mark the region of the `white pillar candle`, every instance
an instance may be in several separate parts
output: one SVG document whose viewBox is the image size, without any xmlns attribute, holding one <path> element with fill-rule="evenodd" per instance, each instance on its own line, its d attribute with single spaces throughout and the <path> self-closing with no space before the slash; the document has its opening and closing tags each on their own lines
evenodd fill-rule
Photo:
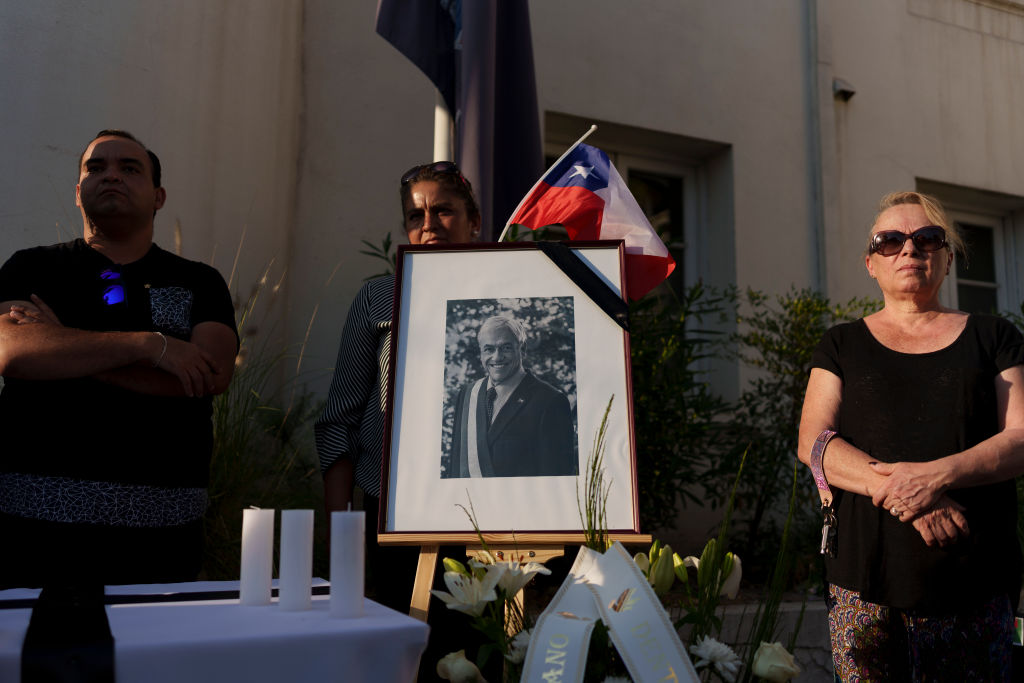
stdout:
<svg viewBox="0 0 1024 683">
<path fill-rule="evenodd" d="M 271 602 L 271 589 L 275 509 L 250 508 L 243 510 L 240 578 L 240 601 L 242 605 L 265 605 Z"/>
<path fill-rule="evenodd" d="M 365 536 L 365 513 L 361 511 L 336 511 L 331 514 L 330 581 L 330 616 L 346 618 L 363 616 Z"/>
<path fill-rule="evenodd" d="M 281 535 L 279 565 L 280 570 L 279 591 L 279 607 L 285 610 L 303 610 L 311 608 L 311 590 L 314 514 L 313 510 L 283 510 L 281 514 Z"/>
</svg>

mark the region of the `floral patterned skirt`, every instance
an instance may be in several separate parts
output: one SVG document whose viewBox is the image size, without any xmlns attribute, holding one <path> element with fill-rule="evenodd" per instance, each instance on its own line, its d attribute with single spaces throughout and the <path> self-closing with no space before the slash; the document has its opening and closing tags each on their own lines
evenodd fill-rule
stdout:
<svg viewBox="0 0 1024 683">
<path fill-rule="evenodd" d="M 1012 609 L 1007 595 L 998 596 L 972 609 L 954 614 L 938 616 L 921 616 L 913 611 L 891 608 L 862 600 L 858 592 L 831 585 L 826 599 L 834 665 L 837 679 L 848 683 L 866 681 L 971 681 L 995 682 L 1011 680 L 1011 653 L 1014 624 Z"/>
</svg>

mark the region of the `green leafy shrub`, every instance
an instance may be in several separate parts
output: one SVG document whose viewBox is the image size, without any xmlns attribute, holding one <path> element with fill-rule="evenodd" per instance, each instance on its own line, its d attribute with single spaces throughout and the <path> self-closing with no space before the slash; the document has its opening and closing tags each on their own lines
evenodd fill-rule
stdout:
<svg viewBox="0 0 1024 683">
<path fill-rule="evenodd" d="M 750 575 L 756 578 L 758 567 L 767 569 L 775 558 L 786 497 L 789 491 L 788 480 L 797 451 L 797 438 L 803 399 L 810 371 L 811 356 L 825 331 L 837 323 L 860 318 L 878 308 L 880 301 L 855 298 L 844 304 L 834 305 L 820 293 L 803 288 L 773 297 L 751 290 L 736 295 L 738 332 L 733 335 L 738 359 L 756 373 L 739 397 L 733 420 L 732 448 L 726 451 L 708 474 L 711 482 L 717 482 L 717 500 L 723 500 L 744 452 L 748 451 L 745 475 L 741 481 L 736 502 L 737 543 L 749 559 Z M 813 528 L 821 523 L 817 515 L 820 503 L 807 475 L 807 486 L 798 487 L 796 512 L 793 520 L 797 553 L 816 552 Z"/>
<path fill-rule="evenodd" d="M 720 451 L 728 428 L 729 403 L 713 391 L 702 367 L 702 362 L 722 355 L 726 335 L 710 325 L 722 321 L 731 309 L 729 297 L 698 284 L 685 290 L 681 296 L 662 299 L 649 296 L 634 303 L 630 310 L 633 400 L 641 529 L 659 529 L 675 527 L 677 506 L 693 502 L 701 504 L 706 473 Z"/>
</svg>

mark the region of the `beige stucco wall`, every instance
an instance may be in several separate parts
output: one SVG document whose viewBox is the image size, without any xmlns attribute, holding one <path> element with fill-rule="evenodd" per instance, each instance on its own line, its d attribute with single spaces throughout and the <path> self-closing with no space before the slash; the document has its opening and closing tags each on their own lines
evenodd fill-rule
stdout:
<svg viewBox="0 0 1024 683">
<path fill-rule="evenodd" d="M 848 103 L 837 105 L 834 126 L 839 173 L 840 223 L 838 232 L 829 236 L 828 263 L 831 289 L 846 296 L 874 292 L 860 259 L 875 204 L 882 194 L 893 189 L 913 189 L 918 177 L 967 187 L 1024 197 L 1024 128 L 1020 125 L 1024 106 L 1024 14 L 1020 3 L 981 3 L 962 0 L 901 1 L 873 0 L 857 4 L 833 2 L 831 34 L 835 73 L 856 87 L 857 93 Z"/>
<path fill-rule="evenodd" d="M 292 341 L 298 345 L 306 338 L 303 380 L 314 390 L 325 394 L 349 303 L 364 279 L 383 270 L 384 264 L 359 254 L 364 239 L 376 245 L 390 231 L 396 241 L 402 236 L 397 179 L 409 167 L 432 160 L 434 88 L 422 73 L 374 31 L 375 2 L 336 2 L 332 0 L 305 0 L 303 143 L 298 163 L 299 187 L 289 278 L 291 305 L 286 323 Z"/>
<path fill-rule="evenodd" d="M 301 100 L 302 3 L 181 0 L 163 1 L 106 0 L 95 4 L 74 0 L 42 0 L 30 3 L 0 4 L 0 127 L 5 133 L 5 182 L 0 184 L 0 259 L 19 248 L 82 236 L 81 216 L 74 204 L 77 157 L 92 135 L 102 128 L 125 128 L 138 136 L 160 155 L 169 200 L 156 218 L 156 241 L 166 248 L 174 249 L 174 225 L 180 223 L 183 255 L 214 264 L 229 278 L 239 244 L 244 244 L 234 287 L 245 296 L 267 263 L 277 257 L 277 269 L 286 266 L 292 225 Z"/>
</svg>

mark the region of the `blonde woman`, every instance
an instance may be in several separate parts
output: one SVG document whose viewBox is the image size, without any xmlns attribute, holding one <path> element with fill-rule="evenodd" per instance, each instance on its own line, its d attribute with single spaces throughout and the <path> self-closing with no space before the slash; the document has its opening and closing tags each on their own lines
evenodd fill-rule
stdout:
<svg viewBox="0 0 1024 683">
<path fill-rule="evenodd" d="M 1010 681 L 1010 648 L 1021 570 L 1014 477 L 1024 471 L 1024 339 L 1010 323 L 996 316 L 969 314 L 941 305 L 938 294 L 962 242 L 937 200 L 913 191 L 884 196 L 871 230 L 864 265 L 885 299 L 883 309 L 855 322 L 838 325 L 827 332 L 814 355 L 800 426 L 799 457 L 810 466 L 835 530 L 825 562 L 831 639 L 836 673 L 844 681 L 877 680 Z"/>
</svg>

